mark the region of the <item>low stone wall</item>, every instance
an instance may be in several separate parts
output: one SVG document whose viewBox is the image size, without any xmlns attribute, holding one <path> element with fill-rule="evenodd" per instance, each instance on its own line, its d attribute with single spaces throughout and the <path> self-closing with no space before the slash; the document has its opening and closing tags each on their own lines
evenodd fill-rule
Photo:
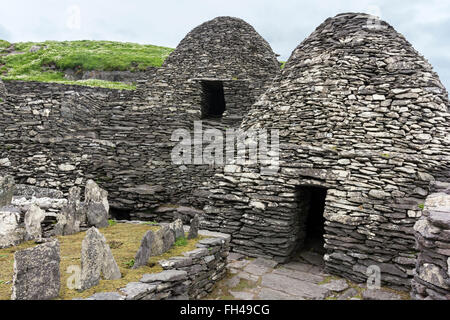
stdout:
<svg viewBox="0 0 450 320">
<path fill-rule="evenodd" d="M 164 269 L 162 272 L 153 274 L 145 274 L 139 282 L 128 283 L 126 287 L 121 289 L 119 293 L 115 292 L 99 293 L 95 294 L 86 300 L 177 300 L 201 299 L 211 292 L 215 283 L 223 278 L 226 273 L 226 262 L 229 252 L 230 235 L 200 230 L 199 234 L 205 236 L 210 236 L 199 241 L 196 249 L 185 253 L 181 256 L 173 257 L 167 260 L 158 261 Z"/>
<path fill-rule="evenodd" d="M 172 132 L 178 129 L 187 130 L 193 137 L 194 121 L 201 119 L 201 108 L 200 104 L 182 108 L 159 105 L 152 106 L 141 99 L 137 91 L 114 90 L 48 83 L 9 81 L 7 85 L 9 94 L 8 100 L 0 105 L 0 112 L 3 116 L 0 120 L 0 173 L 13 175 L 17 182 L 41 187 L 56 188 L 66 193 L 73 185 L 82 187 L 87 179 L 92 179 L 110 193 L 111 207 L 131 213 L 133 218 L 162 221 L 154 210 L 160 205 L 166 203 L 185 205 L 202 208 L 203 204 L 200 200 L 199 189 L 205 181 L 214 174 L 215 168 L 207 164 L 179 166 L 172 163 L 171 152 L 179 142 L 171 140 Z M 220 128 L 222 132 L 240 122 L 244 109 L 239 109 L 240 103 L 234 100 L 228 104 L 228 114 L 224 119 L 210 120 L 204 123 L 203 128 Z M 237 99 L 246 95 L 234 93 Z M 205 141 L 203 148 L 210 144 Z"/>
<path fill-rule="evenodd" d="M 144 72 L 140 71 L 133 72 L 131 71 L 107 71 L 99 70 L 79 71 L 71 69 L 68 69 L 64 71 L 66 79 L 73 80 L 79 80 L 96 79 L 108 81 L 121 82 L 132 84 L 138 82 L 136 81 L 147 79 L 155 72 L 157 68 L 153 67 L 149 67 L 147 71 Z"/>
<path fill-rule="evenodd" d="M 412 290 L 411 294 L 412 298 L 420 300 L 450 300 L 450 185 L 449 183 L 447 189 L 430 195 L 425 202 L 423 214 L 420 220 L 414 226 L 416 242 L 419 253 L 416 263 L 416 267 L 414 277 L 412 281 Z"/>
<path fill-rule="evenodd" d="M 110 98 L 126 97 L 134 94 L 134 92 L 129 90 L 122 90 L 76 85 L 72 85 L 56 83 L 52 83 L 32 81 L 22 81 L 10 80 L 4 81 L 4 85 L 9 96 L 14 96 L 41 97 L 48 95 L 57 95 L 68 91 L 72 91 L 89 95 L 94 96 L 104 95 Z"/>
</svg>

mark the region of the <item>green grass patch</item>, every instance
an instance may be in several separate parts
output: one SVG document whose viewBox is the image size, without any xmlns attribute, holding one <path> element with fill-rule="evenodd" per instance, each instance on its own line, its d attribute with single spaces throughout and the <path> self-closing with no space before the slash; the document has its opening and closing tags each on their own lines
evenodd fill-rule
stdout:
<svg viewBox="0 0 450 320">
<path fill-rule="evenodd" d="M 158 222 L 154 221 L 149 221 L 144 223 L 146 225 L 158 225 Z"/>
<path fill-rule="evenodd" d="M 111 219 L 109 219 L 108 222 L 109 226 L 112 226 L 117 224 L 117 222 L 115 220 Z"/>
<path fill-rule="evenodd" d="M 125 264 L 128 268 L 132 268 L 134 266 L 135 262 L 135 261 L 136 260 L 132 259 L 124 263 L 124 266 Z"/>
<path fill-rule="evenodd" d="M 67 81 L 64 77 L 64 70 L 73 69 L 78 72 L 92 70 L 115 71 L 143 71 L 150 67 L 160 67 L 164 61 L 173 49 L 159 46 L 107 41 L 93 41 L 84 40 L 80 41 L 67 41 L 23 42 L 14 44 L 14 49 L 17 54 L 13 54 L 0 56 L 0 74 L 4 80 L 15 80 L 49 82 L 59 82 L 67 84 L 77 84 L 91 86 L 97 86 L 118 89 L 134 89 L 134 86 L 98 80 Z M 0 39 L 0 53 L 5 53 L 5 49 L 12 44 Z M 41 46 L 40 50 L 33 52 L 29 51 L 32 46 Z"/>
<path fill-rule="evenodd" d="M 187 239 L 184 237 L 180 237 L 176 239 L 176 241 L 174 245 L 179 247 L 182 246 L 186 246 L 188 243 Z"/>
</svg>

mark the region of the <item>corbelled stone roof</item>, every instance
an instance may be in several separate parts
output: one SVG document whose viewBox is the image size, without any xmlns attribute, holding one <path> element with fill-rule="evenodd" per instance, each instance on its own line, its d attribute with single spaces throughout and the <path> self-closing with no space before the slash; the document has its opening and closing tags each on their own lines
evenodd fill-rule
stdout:
<svg viewBox="0 0 450 320">
<path fill-rule="evenodd" d="M 269 44 L 257 33 L 253 27 L 241 19 L 230 17 L 217 17 L 198 26 L 188 33 L 175 50 L 164 62 L 163 68 L 175 68 L 180 73 L 187 73 L 193 77 L 218 78 L 236 78 L 243 79 L 260 77 L 263 72 L 271 72 L 275 73 L 279 71 L 279 64 Z"/>
<path fill-rule="evenodd" d="M 230 17 L 217 17 L 198 26 L 188 33 L 153 76 L 152 75 L 140 89 L 151 105 L 182 106 L 186 109 L 200 104 L 200 94 L 202 90 L 199 83 L 203 80 L 208 79 L 222 80 L 225 84 L 225 91 L 229 111 L 240 108 L 244 113 L 270 85 L 273 79 L 280 74 L 280 65 L 269 44 L 257 33 L 253 27 L 241 19 Z"/>
<path fill-rule="evenodd" d="M 319 146 L 335 146 L 338 151 L 349 150 L 357 152 L 369 151 L 383 153 L 395 152 L 425 156 L 450 155 L 449 126 L 449 104 L 447 92 L 430 64 L 412 46 L 405 38 L 387 23 L 367 14 L 345 13 L 326 20 L 294 50 L 282 73 L 280 81 L 276 81 L 244 119 L 243 127 L 282 128 L 281 137 L 286 142 Z M 445 167 L 444 163 L 434 163 Z"/>
</svg>

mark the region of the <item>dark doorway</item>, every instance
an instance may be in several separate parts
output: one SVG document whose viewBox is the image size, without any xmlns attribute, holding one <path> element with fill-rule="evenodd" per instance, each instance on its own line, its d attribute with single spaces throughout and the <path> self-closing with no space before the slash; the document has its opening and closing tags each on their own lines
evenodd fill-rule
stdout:
<svg viewBox="0 0 450 320">
<path fill-rule="evenodd" d="M 112 219 L 119 220 L 131 220 L 130 214 L 130 210 L 111 207 L 110 208 L 109 215 Z"/>
<path fill-rule="evenodd" d="M 225 101 L 223 83 L 222 81 L 205 80 L 201 82 L 202 90 L 201 99 L 202 115 L 202 119 L 209 118 L 221 118 L 226 108 Z"/>
<path fill-rule="evenodd" d="M 302 187 L 298 188 L 299 225 L 298 236 L 298 247 L 300 251 L 304 251 L 313 252 L 321 255 L 325 254 L 324 243 L 324 229 L 325 219 L 323 215 L 325 207 L 325 200 L 327 192 L 327 188 L 317 187 L 309 187 Z"/>
</svg>

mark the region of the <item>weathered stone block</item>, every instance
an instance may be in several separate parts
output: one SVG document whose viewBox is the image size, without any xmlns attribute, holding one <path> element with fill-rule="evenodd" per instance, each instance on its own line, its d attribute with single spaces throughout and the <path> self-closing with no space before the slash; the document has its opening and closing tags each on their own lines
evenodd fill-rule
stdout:
<svg viewBox="0 0 450 320">
<path fill-rule="evenodd" d="M 20 210 L 15 207 L 10 206 L 6 207 L 0 207 L 0 248 L 2 248 L 18 244 L 24 240 L 25 230 L 19 226 L 20 216 Z"/>
<path fill-rule="evenodd" d="M 11 300 L 46 300 L 58 297 L 60 288 L 60 250 L 58 240 L 42 244 L 35 247 L 23 250 L 17 251 L 14 256 L 14 269 L 13 288 Z"/>
<path fill-rule="evenodd" d="M 81 270 L 80 289 L 85 290 L 98 284 L 102 274 L 104 279 L 109 280 L 115 280 L 121 278 L 120 270 L 113 256 L 109 246 L 106 241 L 105 237 L 94 227 L 91 227 L 87 232 L 85 237 L 82 242 L 81 259 Z"/>
<path fill-rule="evenodd" d="M 15 191 L 15 186 L 14 179 L 10 176 L 0 176 L 0 208 L 4 206 L 10 205 Z"/>
</svg>

